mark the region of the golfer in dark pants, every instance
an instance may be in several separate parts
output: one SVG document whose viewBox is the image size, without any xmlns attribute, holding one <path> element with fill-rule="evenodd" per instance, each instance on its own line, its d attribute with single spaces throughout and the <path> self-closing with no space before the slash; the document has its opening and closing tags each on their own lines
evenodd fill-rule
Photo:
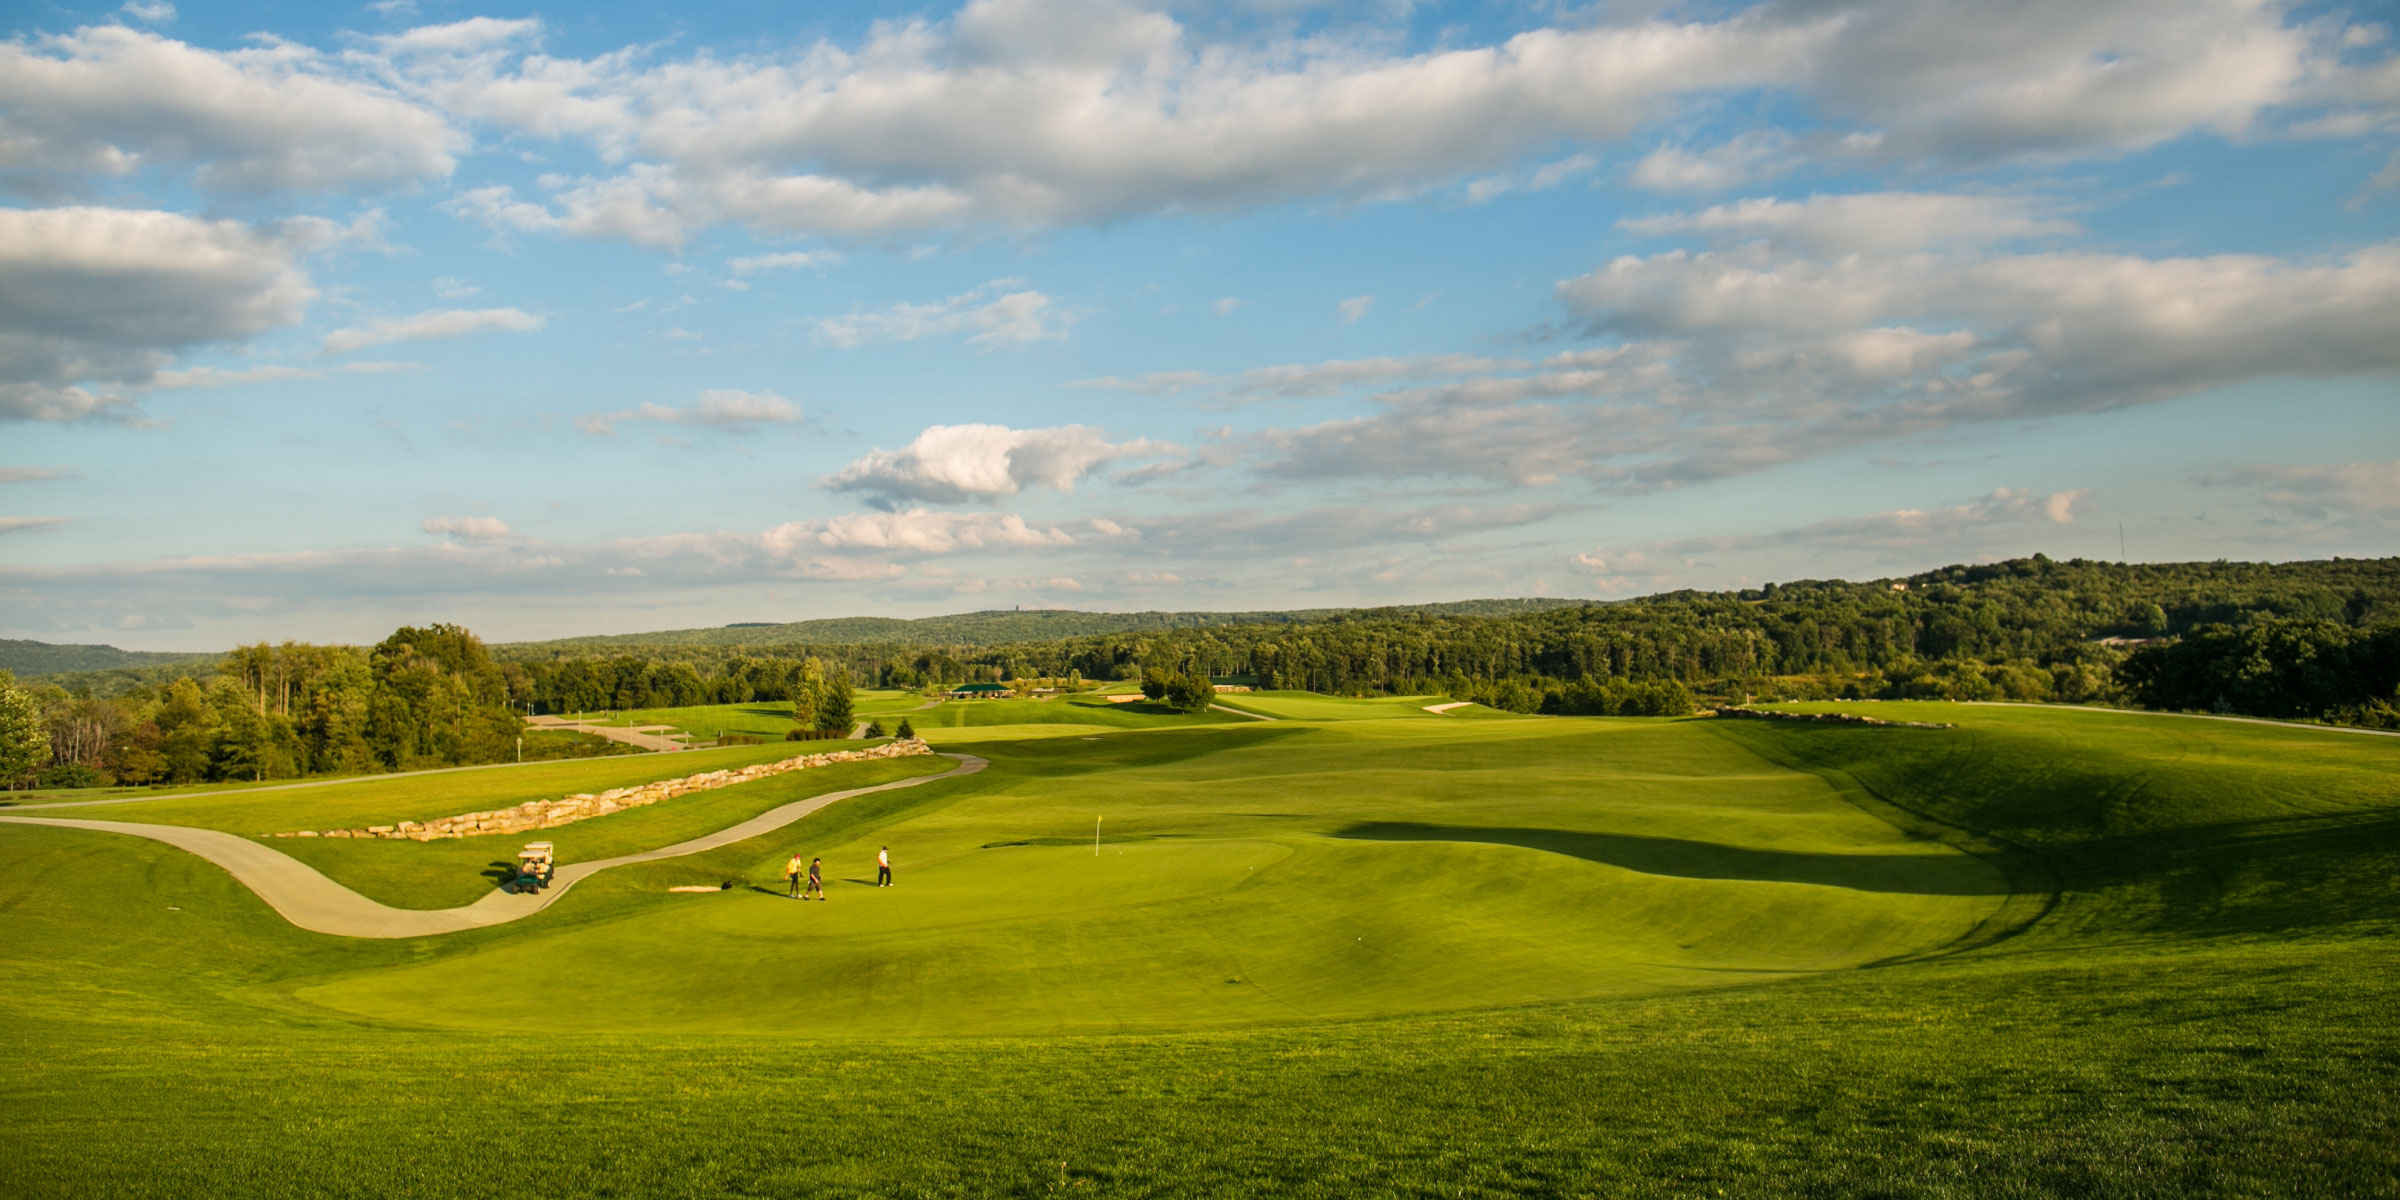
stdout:
<svg viewBox="0 0 2400 1201">
<path fill-rule="evenodd" d="M 790 883 L 790 894 L 792 898 L 797 899 L 801 896 L 801 883 L 803 866 L 800 857 L 796 854 L 787 862 L 787 873 Z"/>
<path fill-rule="evenodd" d="M 807 870 L 807 881 L 803 896 L 804 900 L 812 893 L 820 902 L 826 900 L 822 878 L 821 859 L 812 859 Z"/>
<path fill-rule="evenodd" d="M 892 872 L 887 846 L 879 851 L 877 862 L 878 868 L 877 887 L 889 887 L 892 882 Z"/>
</svg>

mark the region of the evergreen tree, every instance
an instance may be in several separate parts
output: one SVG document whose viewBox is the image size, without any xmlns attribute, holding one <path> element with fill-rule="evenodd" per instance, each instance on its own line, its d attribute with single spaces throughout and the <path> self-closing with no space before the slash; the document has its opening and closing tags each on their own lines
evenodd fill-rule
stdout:
<svg viewBox="0 0 2400 1201">
<path fill-rule="evenodd" d="M 853 722 L 854 693 L 845 668 L 835 667 L 820 689 L 815 728 L 826 731 L 847 731 Z"/>
</svg>

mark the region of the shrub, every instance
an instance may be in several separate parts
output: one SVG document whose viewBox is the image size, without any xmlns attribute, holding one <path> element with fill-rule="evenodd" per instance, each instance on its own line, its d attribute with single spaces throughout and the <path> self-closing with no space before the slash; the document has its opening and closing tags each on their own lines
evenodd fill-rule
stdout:
<svg viewBox="0 0 2400 1201">
<path fill-rule="evenodd" d="M 55 764 L 39 769 L 34 778 L 34 787 L 45 789 L 75 789 L 100 787 L 109 783 L 108 779 L 95 769 L 81 764 Z"/>
<path fill-rule="evenodd" d="M 864 737 L 869 738 L 880 738 L 885 736 L 886 732 L 879 720 L 870 720 L 864 731 Z"/>
<path fill-rule="evenodd" d="M 911 722 L 905 718 L 901 718 L 897 730 L 897 737 L 901 739 L 912 739 L 916 737 L 916 733 Z"/>
</svg>

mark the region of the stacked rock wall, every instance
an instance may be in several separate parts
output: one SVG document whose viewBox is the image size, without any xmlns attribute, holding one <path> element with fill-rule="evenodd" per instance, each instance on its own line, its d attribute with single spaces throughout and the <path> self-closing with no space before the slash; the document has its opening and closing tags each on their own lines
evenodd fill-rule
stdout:
<svg viewBox="0 0 2400 1201">
<path fill-rule="evenodd" d="M 931 754 L 931 749 L 922 739 L 906 739 L 871 748 L 805 755 L 772 763 L 716 771 L 592 794 L 576 794 L 556 800 L 532 801 L 507 809 L 462 814 L 421 823 L 409 821 L 357 829 L 285 832 L 274 837 L 400 839 L 423 841 L 494 834 L 514 834 L 560 826 L 701 791 L 740 784 L 800 770 L 837 764 Z"/>
</svg>

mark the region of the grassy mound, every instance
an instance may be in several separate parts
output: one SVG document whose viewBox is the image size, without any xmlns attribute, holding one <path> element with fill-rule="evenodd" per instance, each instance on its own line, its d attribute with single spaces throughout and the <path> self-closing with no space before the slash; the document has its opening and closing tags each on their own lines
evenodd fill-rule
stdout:
<svg viewBox="0 0 2400 1201">
<path fill-rule="evenodd" d="M 160 846 L 91 832 L 0 826 L 0 1107 L 12 1135 L 0 1187 L 21 1195 L 120 1193 L 1440 1193 L 2377 1194 L 2400 1188 L 2400 1136 L 2383 1096 L 2400 1057 L 2388 1016 L 2400 1002 L 2400 743 L 2165 718 L 1972 707 L 1879 705 L 1879 715 L 1959 722 L 1953 731 L 1648 720 L 1370 717 L 1031 731 L 1039 720 L 945 727 L 953 745 L 993 759 L 984 774 L 838 804 L 756 844 L 601 875 L 528 921 L 444 938 L 380 944 L 297 932 L 210 865 Z M 726 875 L 767 883 L 794 849 L 826 856 L 833 902 L 801 905 L 756 891 L 670 896 L 667 884 Z M 866 887 L 879 845 L 894 848 L 900 887 Z"/>
</svg>

